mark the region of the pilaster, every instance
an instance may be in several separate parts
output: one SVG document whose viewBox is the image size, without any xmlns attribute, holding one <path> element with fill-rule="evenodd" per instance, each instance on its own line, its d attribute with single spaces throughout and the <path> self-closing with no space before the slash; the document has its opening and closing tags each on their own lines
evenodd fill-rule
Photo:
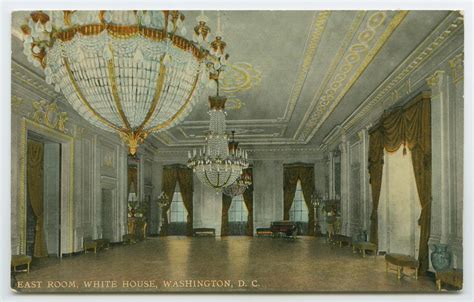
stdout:
<svg viewBox="0 0 474 302">
<path fill-rule="evenodd" d="M 341 138 L 341 142 L 339 145 L 339 149 L 341 153 L 341 197 L 341 211 L 342 227 L 341 232 L 345 235 L 350 236 L 350 216 L 349 191 L 350 169 L 350 163 L 348 149 L 348 142 L 344 133 Z"/>
<path fill-rule="evenodd" d="M 360 161 L 361 165 L 360 175 L 361 183 L 360 181 L 361 188 L 362 216 L 362 226 L 364 230 L 369 231 L 370 224 L 371 204 L 371 195 L 369 181 L 368 166 L 369 134 L 368 132 L 372 125 L 370 124 L 358 132 L 358 136 L 361 143 Z"/>
<path fill-rule="evenodd" d="M 431 104 L 432 142 L 432 208 L 431 231 L 430 241 L 447 243 L 449 226 L 449 201 L 451 186 L 451 172 L 449 168 L 451 159 L 449 147 L 451 142 L 449 131 L 450 121 L 448 92 L 449 88 L 448 76 L 446 72 L 442 70 L 437 70 L 431 76 L 427 78 L 427 82 L 432 91 Z"/>
</svg>

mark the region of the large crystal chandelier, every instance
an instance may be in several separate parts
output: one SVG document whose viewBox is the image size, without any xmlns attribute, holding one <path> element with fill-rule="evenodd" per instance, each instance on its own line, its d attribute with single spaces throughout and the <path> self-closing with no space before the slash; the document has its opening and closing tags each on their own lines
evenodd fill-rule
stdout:
<svg viewBox="0 0 474 302">
<path fill-rule="evenodd" d="M 54 85 L 57 92 L 62 91 L 67 100 L 78 113 L 92 124 L 105 130 L 117 132 L 128 145 L 130 154 L 135 154 L 138 146 L 151 133 L 169 128 L 183 120 L 191 110 L 204 81 L 208 82 L 206 64 L 210 61 L 216 61 L 220 45 L 218 40 L 210 46 L 210 51 L 206 50 L 210 30 L 203 15 L 198 18 L 198 25 L 194 28 L 193 41 L 185 39 L 184 15 L 178 11 L 113 11 L 103 10 L 99 11 L 36 11 L 31 14 L 26 25 L 21 27 L 25 36 L 24 45 L 24 52 L 32 64 L 43 67 L 47 83 Z"/>
</svg>

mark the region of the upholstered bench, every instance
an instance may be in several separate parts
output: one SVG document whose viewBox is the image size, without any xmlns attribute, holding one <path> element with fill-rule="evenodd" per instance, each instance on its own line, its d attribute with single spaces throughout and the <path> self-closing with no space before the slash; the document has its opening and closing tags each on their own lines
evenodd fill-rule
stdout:
<svg viewBox="0 0 474 302">
<path fill-rule="evenodd" d="M 442 283 L 448 284 L 453 286 L 459 289 L 462 289 L 463 283 L 463 270 L 461 269 L 449 269 L 441 271 L 437 271 L 435 275 L 436 277 L 436 285 L 438 290 L 441 291 L 442 285 Z"/>
<path fill-rule="evenodd" d="M 215 229 L 213 228 L 195 228 L 193 231 L 193 236 L 198 237 L 215 237 Z"/>
<path fill-rule="evenodd" d="M 136 237 L 132 234 L 126 234 L 122 236 L 122 240 L 124 244 L 129 244 L 136 243 L 135 238 Z"/>
<path fill-rule="evenodd" d="M 352 244 L 353 251 L 355 254 L 356 250 L 358 250 L 362 252 L 362 255 L 365 259 L 366 251 L 371 251 L 374 255 L 376 258 L 378 251 L 378 249 L 376 244 L 369 242 L 361 241 L 357 241 Z"/>
<path fill-rule="evenodd" d="M 256 231 L 256 235 L 259 236 L 272 236 L 273 234 L 271 230 L 271 228 L 257 228 Z"/>
<path fill-rule="evenodd" d="M 332 242 L 337 244 L 338 243 L 341 248 L 343 244 L 347 244 L 349 247 L 352 243 L 352 238 L 341 234 L 335 234 L 334 236 L 333 234 Z"/>
<path fill-rule="evenodd" d="M 13 255 L 12 254 L 11 265 L 13 268 L 14 272 L 17 272 L 16 267 L 22 265 L 26 265 L 27 267 L 27 273 L 29 273 L 30 265 L 32 259 L 31 256 L 25 255 Z"/>
<path fill-rule="evenodd" d="M 88 250 L 93 249 L 95 254 L 97 251 L 97 242 L 90 237 L 84 237 L 83 240 L 83 247 L 84 253 L 87 253 Z"/>
<path fill-rule="evenodd" d="M 408 267 L 416 270 L 415 271 L 415 272 L 412 276 L 416 279 L 418 279 L 418 273 L 419 261 L 413 257 L 408 255 L 394 253 L 390 253 L 385 255 L 386 267 L 386 272 L 388 272 L 389 268 L 389 264 L 393 264 L 396 268 L 397 274 L 397 279 L 401 279 L 403 273 L 403 269 L 404 267 Z"/>
<path fill-rule="evenodd" d="M 106 239 L 95 239 L 97 240 L 93 240 L 97 243 L 97 248 L 100 249 L 108 249 L 110 245 L 110 240 Z"/>
</svg>

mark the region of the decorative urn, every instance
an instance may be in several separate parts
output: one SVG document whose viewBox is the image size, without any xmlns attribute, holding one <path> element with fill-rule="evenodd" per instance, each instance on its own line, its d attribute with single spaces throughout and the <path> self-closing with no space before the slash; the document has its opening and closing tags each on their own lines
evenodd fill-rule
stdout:
<svg viewBox="0 0 474 302">
<path fill-rule="evenodd" d="M 432 250 L 431 256 L 431 260 L 433 267 L 436 271 L 441 271 L 450 268 L 451 262 L 451 252 L 447 249 L 450 247 L 446 244 L 432 244 L 431 247 L 433 251 Z"/>
</svg>

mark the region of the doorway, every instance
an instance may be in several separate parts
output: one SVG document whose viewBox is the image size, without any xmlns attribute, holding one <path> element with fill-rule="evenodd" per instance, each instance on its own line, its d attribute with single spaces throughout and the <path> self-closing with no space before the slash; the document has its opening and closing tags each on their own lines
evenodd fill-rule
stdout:
<svg viewBox="0 0 474 302">
<path fill-rule="evenodd" d="M 26 254 L 35 257 L 59 257 L 61 253 L 60 249 L 61 245 L 61 154 L 61 144 L 51 141 L 44 137 L 34 132 L 29 131 L 27 139 L 27 145 L 26 194 Z"/>
</svg>

